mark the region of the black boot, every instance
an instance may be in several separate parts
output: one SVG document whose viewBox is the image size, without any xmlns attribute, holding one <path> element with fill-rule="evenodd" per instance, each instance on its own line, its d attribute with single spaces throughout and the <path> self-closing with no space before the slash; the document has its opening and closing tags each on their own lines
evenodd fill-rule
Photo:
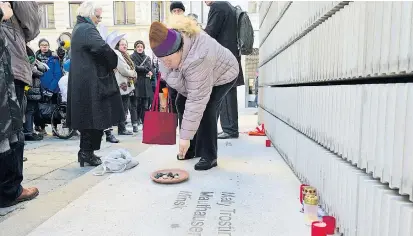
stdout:
<svg viewBox="0 0 413 236">
<path fill-rule="evenodd" d="M 119 143 L 119 140 L 117 139 L 116 138 L 111 132 L 112 131 L 108 130 L 106 132 L 105 130 L 106 137 L 106 141 L 112 143 Z"/>
<path fill-rule="evenodd" d="M 217 166 L 217 159 L 212 160 L 204 159 L 206 158 L 201 158 L 199 162 L 194 166 L 195 170 L 208 170 L 212 168 Z"/>
<path fill-rule="evenodd" d="M 133 125 L 133 131 L 134 133 L 138 133 L 139 131 L 137 123 L 136 125 Z"/>
<path fill-rule="evenodd" d="M 80 163 L 80 167 L 84 167 L 84 163 L 86 162 L 87 163 L 91 166 L 98 166 L 103 163 L 102 162 L 98 156 L 94 155 L 93 151 L 89 151 L 83 150 L 81 149 L 78 153 L 78 162 Z"/>
</svg>

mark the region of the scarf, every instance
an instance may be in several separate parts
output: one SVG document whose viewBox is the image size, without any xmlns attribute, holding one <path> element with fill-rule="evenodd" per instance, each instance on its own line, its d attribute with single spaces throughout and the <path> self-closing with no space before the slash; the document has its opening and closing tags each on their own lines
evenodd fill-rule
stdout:
<svg viewBox="0 0 413 236">
<path fill-rule="evenodd" d="M 52 51 L 50 49 L 48 52 L 44 53 L 43 54 L 40 50 L 36 52 L 36 58 L 40 61 L 46 64 L 47 64 L 47 63 L 49 59 L 52 55 Z"/>
<path fill-rule="evenodd" d="M 135 62 L 135 66 L 145 66 L 146 63 L 150 61 L 150 58 L 146 59 L 145 63 L 142 64 L 142 63 L 145 59 L 147 57 L 145 53 L 146 52 L 139 53 L 135 51 L 134 52 L 132 55 L 132 57 Z"/>
<path fill-rule="evenodd" d="M 120 51 L 123 57 L 131 69 L 131 70 L 135 70 L 135 67 L 134 63 L 131 58 L 129 54 L 125 52 L 122 52 Z"/>
</svg>

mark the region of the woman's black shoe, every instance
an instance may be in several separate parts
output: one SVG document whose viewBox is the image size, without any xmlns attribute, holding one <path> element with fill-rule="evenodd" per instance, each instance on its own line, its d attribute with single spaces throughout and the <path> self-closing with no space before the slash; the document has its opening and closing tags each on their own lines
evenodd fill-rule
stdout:
<svg viewBox="0 0 413 236">
<path fill-rule="evenodd" d="M 194 166 L 195 170 L 208 170 L 212 168 L 217 166 L 217 159 L 211 160 L 213 161 L 209 160 L 205 159 L 206 158 L 201 158 L 199 162 Z"/>
<path fill-rule="evenodd" d="M 98 156 L 94 155 L 93 151 L 89 151 L 81 150 L 78 153 L 78 162 L 80 163 L 80 167 L 84 167 L 84 163 L 86 162 L 87 163 L 91 166 L 98 166 L 103 163 L 102 162 L 100 158 Z"/>
<path fill-rule="evenodd" d="M 109 133 L 111 134 L 106 134 L 106 141 L 112 143 L 119 143 L 119 140 L 117 139 L 116 138 L 113 134 Z"/>
<path fill-rule="evenodd" d="M 177 160 L 187 160 L 195 158 L 195 155 L 193 154 L 191 154 L 187 152 L 184 159 L 180 159 L 179 153 L 177 156 Z"/>
<path fill-rule="evenodd" d="M 139 130 L 138 126 L 133 126 L 133 131 L 134 133 L 138 133 L 139 131 Z"/>
<path fill-rule="evenodd" d="M 123 131 L 119 131 L 118 134 L 119 135 L 133 135 L 133 133 L 127 130 L 121 130 Z"/>
</svg>

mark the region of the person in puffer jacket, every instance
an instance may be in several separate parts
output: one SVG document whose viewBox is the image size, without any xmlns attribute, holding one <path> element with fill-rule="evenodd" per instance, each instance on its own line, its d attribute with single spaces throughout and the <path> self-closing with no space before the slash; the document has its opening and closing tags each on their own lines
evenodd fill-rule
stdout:
<svg viewBox="0 0 413 236">
<path fill-rule="evenodd" d="M 36 52 L 36 58 L 42 62 L 48 65 L 49 69 L 41 78 L 41 83 L 42 87 L 54 93 L 59 93 L 59 88 L 58 83 L 60 79 L 63 75 L 62 68 L 60 64 L 60 60 L 58 56 L 53 52 L 49 48 L 49 42 L 45 39 L 39 39 L 39 48 L 41 49 Z"/>
<path fill-rule="evenodd" d="M 33 52 L 28 47 L 27 51 L 32 67 L 32 86 L 30 86 L 26 93 L 27 101 L 26 109 L 25 114 L 24 133 L 26 141 L 39 141 L 43 139 L 43 135 L 35 133 L 34 130 L 34 116 L 38 109 L 38 105 L 42 98 L 41 80 L 40 79 L 43 75 L 48 69 L 47 65 L 35 59 Z"/>
</svg>

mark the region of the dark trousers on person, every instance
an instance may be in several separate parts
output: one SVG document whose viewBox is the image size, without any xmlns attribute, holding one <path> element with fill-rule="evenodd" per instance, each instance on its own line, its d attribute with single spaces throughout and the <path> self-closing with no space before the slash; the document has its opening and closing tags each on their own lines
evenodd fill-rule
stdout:
<svg viewBox="0 0 413 236">
<path fill-rule="evenodd" d="M 145 112 L 149 110 L 149 105 L 150 99 L 147 97 L 137 97 L 137 113 L 138 121 L 139 119 L 142 124 L 144 123 L 144 118 Z"/>
<path fill-rule="evenodd" d="M 122 95 L 122 103 L 125 115 L 125 117 L 123 121 L 122 122 L 118 124 L 118 132 L 122 132 L 126 130 L 126 124 L 127 116 L 130 105 L 130 96 L 128 95 Z"/>
<path fill-rule="evenodd" d="M 173 104 L 177 104 L 177 100 L 178 92 L 174 89 L 168 86 L 167 85 L 168 91 L 168 96 L 170 100 L 172 103 Z M 178 114 L 178 110 L 176 105 L 175 105 L 173 106 L 172 107 L 172 112 L 176 114 Z M 178 124 L 180 122 L 177 122 L 177 126 Z M 176 116 L 179 117 L 179 116 L 180 115 Z"/>
<path fill-rule="evenodd" d="M 25 114 L 25 121 L 23 126 L 24 128 L 24 134 L 27 135 L 32 135 L 34 131 L 34 127 L 33 129 L 34 123 L 34 116 L 36 112 L 38 109 L 38 101 L 36 101 L 28 100 L 27 103 Z"/>
<path fill-rule="evenodd" d="M 132 125 L 138 125 L 139 123 L 139 121 L 137 112 L 138 106 L 137 101 L 137 97 L 133 95 L 134 96 L 130 96 L 129 109 L 131 115 L 131 119 Z"/>
<path fill-rule="evenodd" d="M 86 129 L 84 130 L 80 130 L 81 135 L 80 140 L 80 149 L 86 151 L 93 151 L 100 150 L 102 137 L 103 135 L 103 130 L 90 129 Z"/>
<path fill-rule="evenodd" d="M 205 159 L 212 160 L 217 159 L 217 120 L 220 106 L 225 96 L 235 84 L 236 80 L 231 82 L 223 85 L 217 86 L 213 88 L 211 93 L 209 102 L 208 102 L 204 112 L 198 129 L 196 134 L 190 142 L 190 147 L 187 155 L 192 155 L 196 157 L 200 157 Z M 182 123 L 183 116 L 185 109 L 185 105 L 187 98 L 179 93 L 176 102 L 177 111 L 178 111 L 179 126 L 181 127 Z"/>
<path fill-rule="evenodd" d="M 23 189 L 21 183 L 23 180 L 23 166 L 24 144 L 24 136 L 21 131 L 18 135 L 18 141 L 10 145 L 10 150 L 4 153 L 0 154 L 0 207 L 7 205 L 16 200 L 21 194 Z M 24 94 L 24 88 L 26 84 L 20 81 L 15 80 L 15 89 L 18 102 L 22 105 Z M 24 112 L 22 109 L 22 115 Z"/>
<path fill-rule="evenodd" d="M 224 98 L 221 105 L 219 114 L 221 126 L 224 133 L 226 133 L 232 136 L 239 136 L 238 115 L 237 89 L 236 85 L 229 90 L 229 91 Z"/>
</svg>

